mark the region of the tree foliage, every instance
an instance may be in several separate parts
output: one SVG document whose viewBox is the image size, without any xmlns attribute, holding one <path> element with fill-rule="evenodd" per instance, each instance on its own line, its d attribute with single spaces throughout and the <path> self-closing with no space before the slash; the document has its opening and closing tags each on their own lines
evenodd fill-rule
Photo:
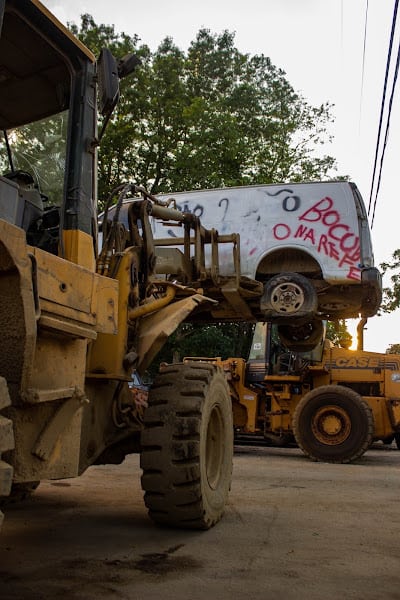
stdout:
<svg viewBox="0 0 400 600">
<path fill-rule="evenodd" d="M 386 349 L 385 353 L 388 354 L 400 354 L 400 343 L 394 343 L 396 344 L 392 344 Z"/>
<path fill-rule="evenodd" d="M 242 322 L 243 323 L 215 323 L 211 324 L 193 323 L 183 323 L 170 337 L 167 343 L 162 349 L 149 370 L 151 375 L 155 375 L 161 362 L 170 363 L 180 361 L 185 357 L 218 357 L 225 359 L 232 357 L 238 357 L 247 358 L 250 350 L 254 328 L 254 324 Z"/>
<path fill-rule="evenodd" d="M 380 265 L 383 275 L 392 273 L 389 278 L 390 284 L 389 286 L 383 288 L 383 301 L 381 306 L 381 310 L 386 313 L 392 312 L 400 307 L 400 249 L 396 249 L 393 253 L 391 260 L 389 262 L 385 262 Z"/>
<path fill-rule="evenodd" d="M 335 346 L 339 346 L 345 348 L 349 348 L 352 344 L 352 337 L 350 333 L 347 328 L 346 322 L 345 320 L 341 320 L 337 322 L 327 322 L 326 336 Z"/>
<path fill-rule="evenodd" d="M 330 105 L 326 103 L 318 107 L 310 106 L 291 86 L 282 70 L 273 65 L 267 56 L 242 54 L 235 46 L 234 34 L 227 31 L 215 35 L 205 28 L 200 30 L 186 52 L 179 49 L 170 37 L 166 37 L 154 53 L 145 45 L 140 45 L 138 38 L 115 32 L 113 26 L 95 23 L 91 15 L 82 15 L 80 27 L 71 24 L 72 31 L 98 56 L 102 46 L 108 46 L 118 58 L 133 51 L 143 60 L 134 77 L 122 82 L 121 99 L 100 148 L 99 183 L 100 196 L 104 198 L 111 188 L 128 179 L 148 186 L 153 193 L 235 185 L 321 179 L 326 178 L 335 164 L 334 159 L 322 153 L 323 146 L 329 139 L 327 127 L 331 120 Z"/>
<path fill-rule="evenodd" d="M 122 81 L 120 102 L 109 124 L 99 151 L 99 187 L 100 203 L 114 187 L 128 180 L 145 186 L 153 193 L 249 184 L 324 179 L 336 164 L 332 157 L 323 154 L 322 148 L 329 139 L 326 126 L 332 121 L 328 102 L 318 107 L 310 106 L 291 86 L 282 70 L 273 65 L 267 56 L 242 54 L 235 46 L 235 35 L 227 30 L 215 35 L 205 28 L 200 30 L 186 52 L 178 48 L 170 37 L 166 37 L 154 53 L 145 45 L 140 45 L 137 37 L 115 32 L 114 26 L 95 23 L 91 15 L 82 15 L 80 27 L 71 24 L 72 31 L 98 56 L 102 47 L 109 47 L 117 58 L 134 51 L 143 62 L 132 78 Z M 212 325 L 183 324 L 171 337 L 157 359 L 170 361 L 178 355 L 231 356 L 247 356 L 253 328 L 250 323 Z"/>
</svg>

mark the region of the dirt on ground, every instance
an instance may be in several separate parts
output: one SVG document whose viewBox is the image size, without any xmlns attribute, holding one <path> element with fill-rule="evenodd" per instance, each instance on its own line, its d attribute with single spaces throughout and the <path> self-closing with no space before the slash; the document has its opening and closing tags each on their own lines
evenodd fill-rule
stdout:
<svg viewBox="0 0 400 600">
<path fill-rule="evenodd" d="M 128 599 L 141 600 L 214 600 L 400 600 L 400 514 L 399 505 L 400 451 L 381 445 L 369 450 L 357 464 L 335 465 L 311 462 L 296 448 L 236 447 L 232 488 L 225 516 L 217 526 L 206 532 L 175 530 L 156 526 L 148 519 L 140 486 L 139 456 L 130 456 L 119 466 L 91 467 L 81 478 L 41 483 L 31 499 L 8 507 L 0 538 L 0 600 L 34 600 L 61 598 L 68 600 Z"/>
</svg>

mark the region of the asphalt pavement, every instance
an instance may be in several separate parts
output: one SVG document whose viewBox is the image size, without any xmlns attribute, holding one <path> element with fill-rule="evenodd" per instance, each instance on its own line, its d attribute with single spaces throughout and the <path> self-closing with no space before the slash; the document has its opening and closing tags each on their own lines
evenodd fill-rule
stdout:
<svg viewBox="0 0 400 600">
<path fill-rule="evenodd" d="M 394 447 L 378 446 L 368 451 L 356 465 L 334 465 L 311 462 L 296 448 L 236 447 L 232 488 L 225 516 L 213 529 L 204 532 L 175 530 L 156 526 L 148 519 L 140 486 L 139 456 L 129 456 L 122 465 L 92 467 L 80 478 L 42 483 L 31 499 L 8 507 L 0 538 L 0 600 L 35 600 L 61 598 L 67 600 L 118 599 L 143 600 L 400 600 L 400 519 L 399 498 L 400 452 Z"/>
</svg>

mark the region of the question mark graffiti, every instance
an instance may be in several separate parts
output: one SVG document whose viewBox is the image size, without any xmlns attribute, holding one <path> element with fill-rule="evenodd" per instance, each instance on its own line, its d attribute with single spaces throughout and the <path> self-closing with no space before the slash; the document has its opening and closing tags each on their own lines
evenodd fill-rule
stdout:
<svg viewBox="0 0 400 600">
<path fill-rule="evenodd" d="M 218 204 L 219 207 L 222 207 L 222 203 L 225 202 L 225 210 L 223 214 L 222 221 L 225 220 L 226 215 L 228 210 L 229 204 L 229 199 L 225 197 L 220 200 Z"/>
</svg>

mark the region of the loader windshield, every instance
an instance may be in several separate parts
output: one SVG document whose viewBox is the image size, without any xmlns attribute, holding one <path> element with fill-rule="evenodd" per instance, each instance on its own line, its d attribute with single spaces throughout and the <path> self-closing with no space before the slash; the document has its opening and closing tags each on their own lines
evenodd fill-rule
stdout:
<svg viewBox="0 0 400 600">
<path fill-rule="evenodd" d="M 50 34 L 50 29 L 36 27 L 31 19 L 41 18 L 38 8 L 28 3 L 26 10 L 20 3 L 8 2 L 5 7 L 0 39 L 0 175 L 12 178 L 14 172 L 21 172 L 31 176 L 33 185 L 44 197 L 48 197 L 52 205 L 61 205 L 63 200 L 64 177 L 66 164 L 67 130 L 72 80 L 70 64 L 61 47 L 55 43 L 55 36 L 59 36 L 57 28 L 55 34 Z"/>
<path fill-rule="evenodd" d="M 48 197 L 52 205 L 60 206 L 62 202 L 65 170 L 67 139 L 68 110 L 57 115 L 10 130 L 4 133 L 0 142 L 0 171 L 2 175 L 12 176 L 12 172 L 24 172 L 32 176 L 34 184 L 41 194 Z"/>
<path fill-rule="evenodd" d="M 0 217 L 32 233 L 33 239 L 28 243 L 47 249 L 47 242 L 43 242 L 49 228 L 53 230 L 58 226 L 61 240 L 61 231 L 79 231 L 92 237 L 95 208 L 95 145 L 97 128 L 96 111 L 96 61 L 94 55 L 77 39 L 37 0 L 7 0 L 0 5 Z M 61 243 L 60 254 L 67 258 L 67 253 Z M 51 206 L 54 212 L 47 213 Z M 39 228 L 46 229 L 45 234 Z"/>
</svg>

